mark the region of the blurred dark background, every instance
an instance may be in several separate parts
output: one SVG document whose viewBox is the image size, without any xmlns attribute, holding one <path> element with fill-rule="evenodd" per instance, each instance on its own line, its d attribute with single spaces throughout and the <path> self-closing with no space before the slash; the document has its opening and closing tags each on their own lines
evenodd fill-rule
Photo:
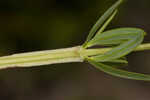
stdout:
<svg viewBox="0 0 150 100">
<path fill-rule="evenodd" d="M 0 56 L 9 55 L 9 54 L 43 50 L 61 48 L 74 46 L 82 44 L 86 38 L 90 29 L 99 17 L 108 8 L 117 0 L 0 0 Z M 16 68 L 10 69 L 0 70 L 0 99 L 3 100 L 150 100 L 150 83 L 148 82 L 122 79 L 108 75 L 96 69 L 90 65 L 86 63 L 72 63 L 70 64 L 63 64 L 44 66 L 29 68 Z M 148 34 L 146 37 L 144 42 L 150 42 L 150 0 L 127 0 L 121 7 L 118 14 L 111 24 L 107 29 L 119 27 L 139 27 L 144 29 Z M 139 52 L 133 53 L 128 56 L 129 64 L 128 69 L 132 71 L 150 74 L 150 51 Z"/>
</svg>

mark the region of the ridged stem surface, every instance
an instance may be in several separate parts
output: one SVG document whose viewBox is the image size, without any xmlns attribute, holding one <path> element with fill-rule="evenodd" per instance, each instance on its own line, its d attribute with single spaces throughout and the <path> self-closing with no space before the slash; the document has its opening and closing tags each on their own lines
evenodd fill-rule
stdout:
<svg viewBox="0 0 150 100">
<path fill-rule="evenodd" d="M 78 62 L 82 62 L 84 61 L 84 57 L 88 56 L 92 56 L 105 53 L 106 52 L 112 49 L 113 48 L 107 48 L 89 49 L 84 49 L 80 46 L 76 46 L 76 47 L 60 49 L 52 50 L 41 51 L 25 53 L 15 54 L 8 56 L 6 56 L 0 57 L 0 69 L 2 69 L 12 67 L 29 67 L 43 65 L 53 64 L 62 63 Z M 150 50 L 150 44 L 143 44 L 139 46 L 133 51 L 137 51 Z"/>
</svg>

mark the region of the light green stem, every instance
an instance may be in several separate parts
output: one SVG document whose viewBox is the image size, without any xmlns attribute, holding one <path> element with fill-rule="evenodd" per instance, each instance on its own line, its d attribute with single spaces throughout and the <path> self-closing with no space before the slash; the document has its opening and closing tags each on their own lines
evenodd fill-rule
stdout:
<svg viewBox="0 0 150 100">
<path fill-rule="evenodd" d="M 61 49 L 52 50 L 42 51 L 26 53 L 15 54 L 13 55 L 0 57 L 0 69 L 12 67 L 27 67 L 43 65 L 54 64 L 61 63 L 78 62 L 83 62 L 84 60 L 84 56 L 92 56 L 105 53 L 106 52 L 112 49 L 113 48 L 107 48 L 91 49 L 84 49 L 80 46 L 76 46 L 76 47 Z M 139 46 L 133 51 L 137 51 L 150 50 L 150 44 L 143 44 Z"/>
<path fill-rule="evenodd" d="M 106 52 L 112 49 L 113 48 L 100 48 L 98 49 L 88 49 L 83 51 L 85 52 L 82 52 L 84 56 L 92 56 L 105 53 Z M 135 53 L 135 51 L 139 51 L 150 50 L 150 43 L 146 43 L 144 44 L 143 44 L 137 47 L 134 51 Z"/>
<path fill-rule="evenodd" d="M 80 56 L 79 52 L 77 51 L 80 51 L 80 46 L 75 47 L 62 49 L 51 50 L 41 51 L 25 53 L 15 54 L 8 56 L 0 57 L 0 69 L 14 67 L 26 67 L 35 66 L 44 65 L 60 63 L 78 62 L 82 62 L 83 60 Z"/>
</svg>

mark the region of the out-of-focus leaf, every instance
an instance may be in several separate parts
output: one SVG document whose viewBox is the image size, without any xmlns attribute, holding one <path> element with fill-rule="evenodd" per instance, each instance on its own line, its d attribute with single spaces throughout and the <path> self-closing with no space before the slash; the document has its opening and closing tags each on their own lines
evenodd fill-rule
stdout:
<svg viewBox="0 0 150 100">
<path fill-rule="evenodd" d="M 102 71 L 111 75 L 119 77 L 128 79 L 141 80 L 150 81 L 150 75 L 141 74 L 133 72 L 124 71 L 124 70 L 117 69 L 113 67 L 100 63 L 94 61 L 89 59 L 88 61 L 97 68 Z"/>
<path fill-rule="evenodd" d="M 115 4 L 110 7 L 98 20 L 95 25 L 94 25 L 90 31 L 88 36 L 84 44 L 82 45 L 85 46 L 86 46 L 87 42 L 91 40 L 94 35 L 98 30 L 99 28 L 100 30 L 100 28 L 104 23 L 107 19 L 110 20 L 109 18 L 112 17 L 113 12 L 115 11 L 122 2 L 124 0 L 118 0 Z M 111 21 L 107 21 L 109 22 Z M 107 22 L 107 24 L 108 24 L 108 23 Z M 106 24 L 106 26 L 107 26 L 107 25 Z"/>
</svg>

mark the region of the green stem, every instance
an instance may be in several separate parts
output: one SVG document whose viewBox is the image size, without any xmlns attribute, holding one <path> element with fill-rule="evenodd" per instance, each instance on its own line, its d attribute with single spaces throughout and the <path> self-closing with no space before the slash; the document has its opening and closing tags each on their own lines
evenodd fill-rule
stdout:
<svg viewBox="0 0 150 100">
<path fill-rule="evenodd" d="M 83 60 L 80 56 L 79 52 L 77 51 L 80 51 L 80 46 L 75 47 L 62 49 L 50 50 L 34 52 L 24 53 L 16 54 L 8 56 L 0 57 L 0 69 L 14 67 L 26 67 L 35 66 L 44 65 L 60 63 L 78 62 L 82 62 Z"/>
<path fill-rule="evenodd" d="M 76 47 L 61 49 L 51 50 L 35 52 L 26 53 L 16 54 L 8 56 L 0 57 L 0 69 L 12 67 L 27 67 L 43 65 L 54 64 L 61 63 L 78 62 L 83 62 L 84 60 L 84 56 L 92 56 L 105 53 L 106 52 L 112 49 L 113 48 L 107 48 L 91 49 L 84 49 L 80 46 L 76 46 Z M 137 51 L 150 50 L 150 44 L 143 44 L 139 46 L 133 51 Z"/>
<path fill-rule="evenodd" d="M 82 52 L 84 56 L 92 56 L 105 53 L 106 52 L 112 49 L 113 48 L 101 48 L 97 49 L 87 49 L 83 51 Z M 144 43 L 146 44 L 142 44 L 135 49 L 134 52 L 137 51 L 139 51 L 150 50 L 150 43 Z"/>
</svg>

